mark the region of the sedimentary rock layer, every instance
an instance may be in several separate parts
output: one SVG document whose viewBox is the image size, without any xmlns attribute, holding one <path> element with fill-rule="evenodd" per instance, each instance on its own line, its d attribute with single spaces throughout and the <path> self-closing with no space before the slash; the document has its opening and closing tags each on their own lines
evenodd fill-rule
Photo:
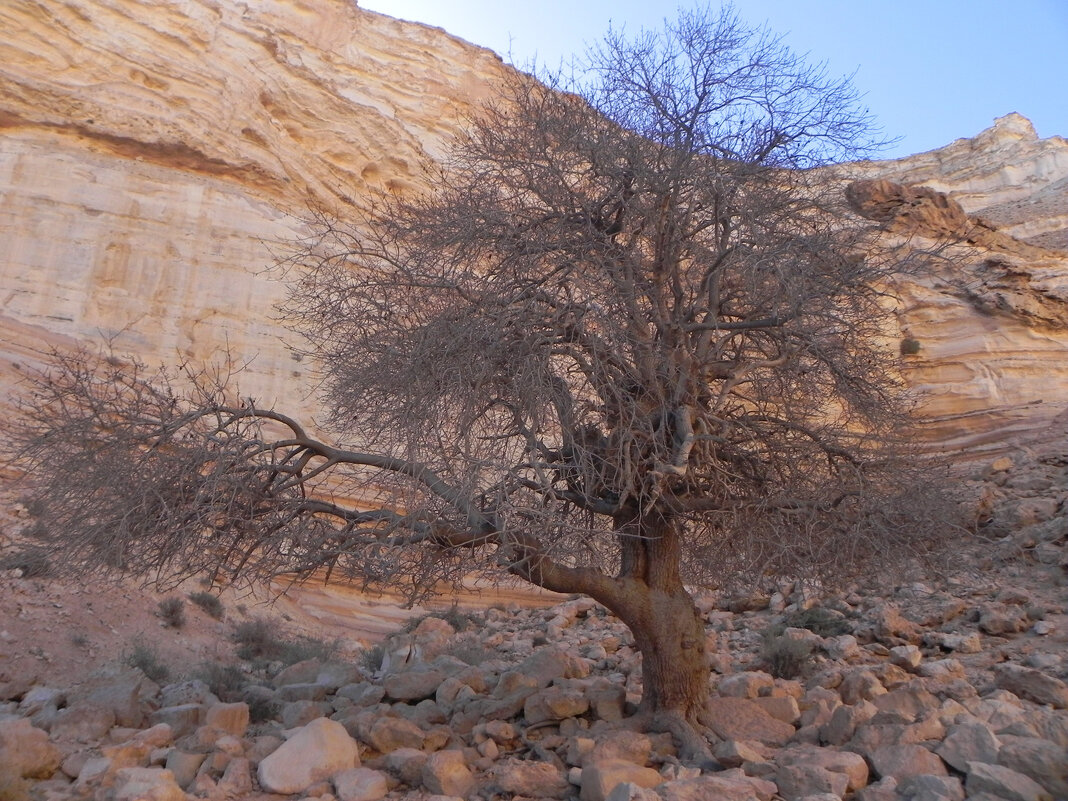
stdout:
<svg viewBox="0 0 1068 801">
<path fill-rule="evenodd" d="M 301 233 L 308 208 L 365 210 L 377 193 L 412 192 L 469 113 L 508 69 L 497 56 L 438 30 L 365 11 L 347 0 L 179 0 L 150 3 L 131 0 L 12 0 L 0 5 L 0 267 L 5 305 L 0 313 L 0 381 L 8 385 L 18 376 L 14 364 L 34 363 L 44 347 L 107 338 L 149 360 L 206 359 L 223 350 L 245 367 L 242 390 L 264 404 L 303 400 L 315 385 L 308 368 L 286 344 L 294 339 L 274 318 L 285 286 L 267 269 Z M 998 241 L 973 248 L 932 278 L 902 284 L 899 334 L 920 342 L 920 351 L 904 360 L 906 379 L 918 390 L 930 438 L 964 449 L 997 449 L 1021 432 L 1037 431 L 1068 402 L 1065 316 L 1068 231 L 1068 141 L 1038 139 L 1026 119 L 1012 114 L 975 138 L 902 160 L 859 165 L 864 178 L 932 189 L 909 197 L 947 195 L 956 210 L 941 223 L 970 221 Z"/>
</svg>

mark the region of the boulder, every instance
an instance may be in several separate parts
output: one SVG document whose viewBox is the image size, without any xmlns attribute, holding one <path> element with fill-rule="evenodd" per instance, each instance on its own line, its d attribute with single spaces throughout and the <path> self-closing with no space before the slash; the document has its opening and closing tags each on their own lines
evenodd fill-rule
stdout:
<svg viewBox="0 0 1068 801">
<path fill-rule="evenodd" d="M 120 769 L 116 774 L 114 788 L 109 797 L 116 801 L 185 801 L 185 794 L 176 782 L 172 773 L 168 770 L 161 768 L 132 767 Z"/>
<path fill-rule="evenodd" d="M 423 747 L 425 734 L 421 728 L 411 721 L 401 718 L 390 716 L 381 716 L 372 725 L 366 741 L 378 751 L 384 754 L 402 748 L 410 748 L 419 749 Z"/>
<path fill-rule="evenodd" d="M 1010 663 L 1003 663 L 995 666 L 995 680 L 998 687 L 1005 689 L 1020 697 L 1042 704 L 1049 704 L 1058 709 L 1068 708 L 1068 686 L 1061 680 L 1037 670 Z"/>
<path fill-rule="evenodd" d="M 656 791 L 663 801 L 727 801 L 770 801 L 777 793 L 776 785 L 772 782 L 761 778 L 748 776 L 742 770 L 729 770 L 715 774 L 709 774 L 687 779 L 680 779 L 657 786 Z"/>
<path fill-rule="evenodd" d="M 308 724 L 294 734 L 276 750 L 260 762 L 257 773 L 261 786 L 268 792 L 283 794 L 299 793 L 316 783 L 326 780 L 339 773 L 359 766 L 358 746 L 340 723 L 324 718 L 320 718 Z"/>
<path fill-rule="evenodd" d="M 361 767 L 344 771 L 333 778 L 335 793 L 339 801 L 379 801 L 387 795 L 389 790 L 387 776 L 379 771 Z"/>
<path fill-rule="evenodd" d="M 922 746 L 914 744 L 884 746 L 873 750 L 869 758 L 873 770 L 880 777 L 893 777 L 899 781 L 909 776 L 926 774 L 933 775 L 948 775 L 947 769 L 943 761 L 936 755 Z"/>
<path fill-rule="evenodd" d="M 976 720 L 962 722 L 952 727 L 944 741 L 934 751 L 949 765 L 962 773 L 966 772 L 968 763 L 974 761 L 986 763 L 997 763 L 1000 742 L 988 726 Z"/>
<path fill-rule="evenodd" d="M 755 703 L 747 699 L 717 696 L 710 699 L 708 706 L 710 728 L 723 740 L 752 740 L 768 745 L 782 746 L 795 734 L 794 726 L 772 717 Z"/>
<path fill-rule="evenodd" d="M 475 779 L 465 760 L 463 752 L 456 750 L 436 751 L 428 756 L 422 768 L 422 784 L 430 793 L 454 796 L 466 798 L 475 786 Z"/>
<path fill-rule="evenodd" d="M 581 770 L 581 788 L 580 797 L 581 801 L 606 801 L 607 797 L 617 785 L 628 782 L 643 788 L 652 788 L 662 783 L 663 779 L 657 771 L 622 759 L 599 759 L 588 762 Z"/>
<path fill-rule="evenodd" d="M 1036 781 L 1007 767 L 977 762 L 973 762 L 968 765 L 966 784 L 968 798 L 981 793 L 985 793 L 1009 801 L 1052 801 L 1052 796 Z"/>
<path fill-rule="evenodd" d="M 12 719 L 0 719 L 0 771 L 12 771 L 16 777 L 39 779 L 46 779 L 52 776 L 60 766 L 62 759 L 60 751 L 50 743 L 46 732 L 33 726 L 27 718 L 14 718 Z"/>
<path fill-rule="evenodd" d="M 547 799 L 565 799 L 571 794 L 572 788 L 563 770 L 546 762 L 536 762 L 512 758 L 506 758 L 494 764 L 489 773 L 490 778 L 497 791 L 506 794 Z"/>
</svg>

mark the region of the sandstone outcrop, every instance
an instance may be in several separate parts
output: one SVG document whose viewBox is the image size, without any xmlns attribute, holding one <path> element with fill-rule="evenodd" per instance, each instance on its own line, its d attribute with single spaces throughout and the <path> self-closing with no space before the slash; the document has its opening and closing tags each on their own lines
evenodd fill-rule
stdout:
<svg viewBox="0 0 1068 801">
<path fill-rule="evenodd" d="M 345 0 L 279 0 L 249 4 L 198 0 L 161 6 L 134 0 L 13 0 L 0 7 L 0 270 L 6 292 L 0 320 L 0 381 L 7 385 L 48 346 L 106 339 L 149 360 L 207 359 L 225 349 L 242 365 L 242 393 L 265 405 L 303 400 L 314 390 L 309 368 L 284 342 L 293 338 L 273 316 L 285 286 L 266 270 L 304 230 L 301 218 L 311 206 L 344 213 L 367 208 L 375 194 L 412 192 L 468 113 L 509 68 L 496 55 L 434 29 L 366 11 Z M 935 278 L 901 283 L 899 333 L 920 348 L 903 358 L 905 379 L 917 390 L 929 439 L 965 455 L 997 450 L 1045 427 L 1068 402 L 1065 314 L 1068 234 L 1068 142 L 1057 137 L 1040 141 L 1025 118 L 1012 113 L 978 136 L 906 159 L 858 165 L 863 178 L 904 186 L 894 204 L 899 235 L 959 234 L 961 224 L 982 235 Z"/>
</svg>

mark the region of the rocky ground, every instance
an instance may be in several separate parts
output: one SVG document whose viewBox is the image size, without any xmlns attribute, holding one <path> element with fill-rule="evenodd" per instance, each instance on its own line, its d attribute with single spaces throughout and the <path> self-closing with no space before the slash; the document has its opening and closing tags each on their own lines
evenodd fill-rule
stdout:
<svg viewBox="0 0 1068 801">
<path fill-rule="evenodd" d="M 680 759 L 669 736 L 635 733 L 623 721 L 641 696 L 640 661 L 627 628 L 588 598 L 520 605 L 489 599 L 401 622 L 405 613 L 388 606 L 352 607 L 362 630 L 337 626 L 344 599 L 334 598 L 329 616 L 302 607 L 299 593 L 268 609 L 224 593 L 221 610 L 184 601 L 182 625 L 158 603 L 197 591 L 160 596 L 137 589 L 63 585 L 28 564 L 12 566 L 13 544 L 3 554 L 8 568 L 0 577 L 0 799 L 92 799 L 102 801 L 283 798 L 358 801 L 381 799 L 580 799 L 584 801 L 683 801 L 689 799 L 920 801 L 1068 799 L 1068 455 L 1062 447 L 1023 448 L 977 470 L 967 482 L 981 529 L 961 547 L 956 569 L 934 579 L 889 586 L 876 582 L 833 595 L 790 581 L 754 597 L 709 593 L 700 596 L 713 663 L 712 760 L 696 765 Z"/>
</svg>

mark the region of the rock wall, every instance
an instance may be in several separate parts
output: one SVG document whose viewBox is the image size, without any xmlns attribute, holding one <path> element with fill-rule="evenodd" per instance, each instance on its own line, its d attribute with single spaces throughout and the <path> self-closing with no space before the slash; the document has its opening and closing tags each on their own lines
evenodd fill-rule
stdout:
<svg viewBox="0 0 1068 801">
<path fill-rule="evenodd" d="M 243 392 L 263 403 L 290 403 L 311 393 L 313 378 L 284 343 L 288 333 L 272 318 L 285 287 L 264 269 L 303 231 L 300 216 L 312 204 L 332 210 L 365 205 L 378 192 L 410 192 L 468 111 L 507 69 L 496 55 L 434 29 L 361 10 L 349 0 L 169 0 L 9 0 L 0 6 L 0 262 L 5 303 L 0 314 L 0 383 L 13 383 L 19 364 L 35 362 L 44 347 L 107 337 L 148 359 L 207 358 L 223 348 L 249 365 L 242 379 Z M 1067 257 L 1056 249 L 1068 246 L 1068 141 L 1038 140 L 1026 119 L 1011 114 L 977 137 L 904 160 L 860 165 L 866 177 L 927 186 L 950 195 L 968 215 L 980 215 L 1004 236 L 1001 249 L 975 248 L 946 276 L 902 285 L 901 334 L 920 341 L 920 352 L 906 359 L 906 379 L 919 391 L 931 438 L 971 452 L 996 449 L 1023 433 L 1038 431 L 1068 403 Z"/>
<path fill-rule="evenodd" d="M 1028 119 L 1011 113 L 973 139 L 960 139 L 944 148 L 895 161 L 859 165 L 864 176 L 913 187 L 903 193 L 876 189 L 868 201 L 876 204 L 901 242 L 930 247 L 937 236 L 959 243 L 926 260 L 931 272 L 920 279 L 903 280 L 898 288 L 900 335 L 919 343 L 919 352 L 903 357 L 904 376 L 921 401 L 918 411 L 930 440 L 962 458 L 979 459 L 1013 446 L 1057 438 L 1068 444 L 1068 307 L 1068 141 L 1058 136 L 1040 141 Z"/>
<path fill-rule="evenodd" d="M 0 261 L 5 302 L 0 317 L 0 381 L 11 382 L 14 362 L 32 362 L 43 347 L 105 337 L 150 359 L 188 357 L 200 360 L 227 347 L 237 361 L 252 361 L 242 378 L 243 391 L 268 404 L 308 394 L 312 382 L 282 343 L 287 333 L 271 318 L 285 287 L 264 271 L 301 232 L 300 216 L 312 205 L 329 211 L 366 203 L 377 192 L 405 192 L 419 185 L 424 165 L 433 161 L 466 112 L 504 70 L 500 57 L 434 29 L 362 10 L 349 0 L 296 0 L 139 2 L 135 0 L 13 0 L 0 4 Z"/>
</svg>

